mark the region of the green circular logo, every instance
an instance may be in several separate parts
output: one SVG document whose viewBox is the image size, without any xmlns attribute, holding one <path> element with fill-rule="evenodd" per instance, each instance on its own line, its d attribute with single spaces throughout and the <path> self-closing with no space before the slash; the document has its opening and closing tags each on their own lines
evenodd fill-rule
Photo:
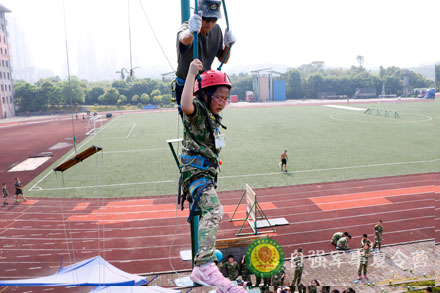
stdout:
<svg viewBox="0 0 440 293">
<path fill-rule="evenodd" d="M 270 277 L 274 275 L 282 268 L 284 264 L 284 260 L 285 256 L 284 251 L 280 244 L 274 240 L 270 238 L 264 238 L 256 240 L 250 244 L 246 252 L 246 263 L 250 271 L 258 277 L 266 278 Z"/>
</svg>

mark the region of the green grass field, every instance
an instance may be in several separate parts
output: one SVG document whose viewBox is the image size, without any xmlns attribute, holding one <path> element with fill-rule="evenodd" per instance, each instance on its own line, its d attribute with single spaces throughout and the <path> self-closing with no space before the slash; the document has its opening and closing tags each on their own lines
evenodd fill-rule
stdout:
<svg viewBox="0 0 440 293">
<path fill-rule="evenodd" d="M 400 119 L 371 116 L 358 111 L 320 106 L 248 108 L 231 108 L 224 111 L 223 120 L 228 129 L 225 133 L 227 146 L 220 154 L 223 164 L 219 179 L 219 191 L 243 189 L 246 183 L 255 188 L 378 177 L 439 171 L 439 136 L 435 129 L 440 129 L 440 102 L 423 103 L 396 103 L 353 105 L 347 106 L 396 110 L 400 115 Z M 80 151 L 91 145 L 102 146 L 104 151 L 93 156 L 64 172 L 56 174 L 51 171 L 56 165 L 51 166 L 25 187 L 30 197 L 127 197 L 176 194 L 178 171 L 166 140 L 181 137 L 182 130 L 175 112 L 131 114 L 113 117 L 97 135 L 88 138 L 78 146 Z M 289 160 L 287 166 L 290 173 L 281 173 L 279 167 L 280 155 L 284 149 L 288 150 Z M 72 150 L 57 163 L 72 156 Z"/>
</svg>

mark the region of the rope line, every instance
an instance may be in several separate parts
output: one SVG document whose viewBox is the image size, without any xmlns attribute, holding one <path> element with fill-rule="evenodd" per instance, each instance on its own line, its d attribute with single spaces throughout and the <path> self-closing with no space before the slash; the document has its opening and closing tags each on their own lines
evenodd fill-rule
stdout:
<svg viewBox="0 0 440 293">
<path fill-rule="evenodd" d="M 162 52 L 170 67 L 174 72 L 176 71 L 170 61 L 161 44 L 155 32 L 147 14 L 142 3 L 142 0 L 139 0 L 140 5 L 142 9 L 143 13 L 154 36 L 158 45 Z"/>
</svg>

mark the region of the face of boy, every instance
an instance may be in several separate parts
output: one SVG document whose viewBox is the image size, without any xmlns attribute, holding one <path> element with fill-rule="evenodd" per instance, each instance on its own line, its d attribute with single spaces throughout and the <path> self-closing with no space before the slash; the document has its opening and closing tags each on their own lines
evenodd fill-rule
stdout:
<svg viewBox="0 0 440 293">
<path fill-rule="evenodd" d="M 217 115 L 224 109 L 226 105 L 226 101 L 228 100 L 229 96 L 229 90 L 226 86 L 222 86 L 217 88 L 217 89 L 213 94 L 213 95 L 211 99 L 210 109 L 212 113 Z"/>
</svg>

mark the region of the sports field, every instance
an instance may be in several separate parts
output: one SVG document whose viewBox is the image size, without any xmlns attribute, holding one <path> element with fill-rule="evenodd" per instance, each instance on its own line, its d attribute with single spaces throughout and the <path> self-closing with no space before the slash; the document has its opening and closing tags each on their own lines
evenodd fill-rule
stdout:
<svg viewBox="0 0 440 293">
<path fill-rule="evenodd" d="M 399 119 L 365 115 L 362 110 L 349 108 L 337 108 L 320 105 L 295 107 L 229 108 L 224 111 L 223 122 L 229 128 L 225 131 L 227 146 L 221 153 L 223 164 L 219 179 L 219 190 L 240 190 L 247 183 L 254 188 L 280 186 L 419 173 L 438 172 L 440 159 L 438 148 L 440 139 L 435 130 L 440 124 L 440 102 L 412 102 L 408 103 L 357 104 L 344 106 L 363 109 L 370 108 L 393 110 L 399 113 Z M 146 112 L 144 113 L 119 115 L 107 122 L 97 134 L 84 140 L 78 147 L 80 152 L 91 145 L 102 146 L 104 151 L 91 157 L 61 174 L 55 174 L 52 170 L 56 165 L 51 166 L 26 186 L 30 197 L 126 197 L 176 194 L 178 171 L 166 140 L 182 137 L 182 127 L 175 112 Z M 280 155 L 285 148 L 289 151 L 288 173 L 281 173 L 279 167 Z M 69 152 L 58 163 L 71 157 L 73 153 Z"/>
</svg>

